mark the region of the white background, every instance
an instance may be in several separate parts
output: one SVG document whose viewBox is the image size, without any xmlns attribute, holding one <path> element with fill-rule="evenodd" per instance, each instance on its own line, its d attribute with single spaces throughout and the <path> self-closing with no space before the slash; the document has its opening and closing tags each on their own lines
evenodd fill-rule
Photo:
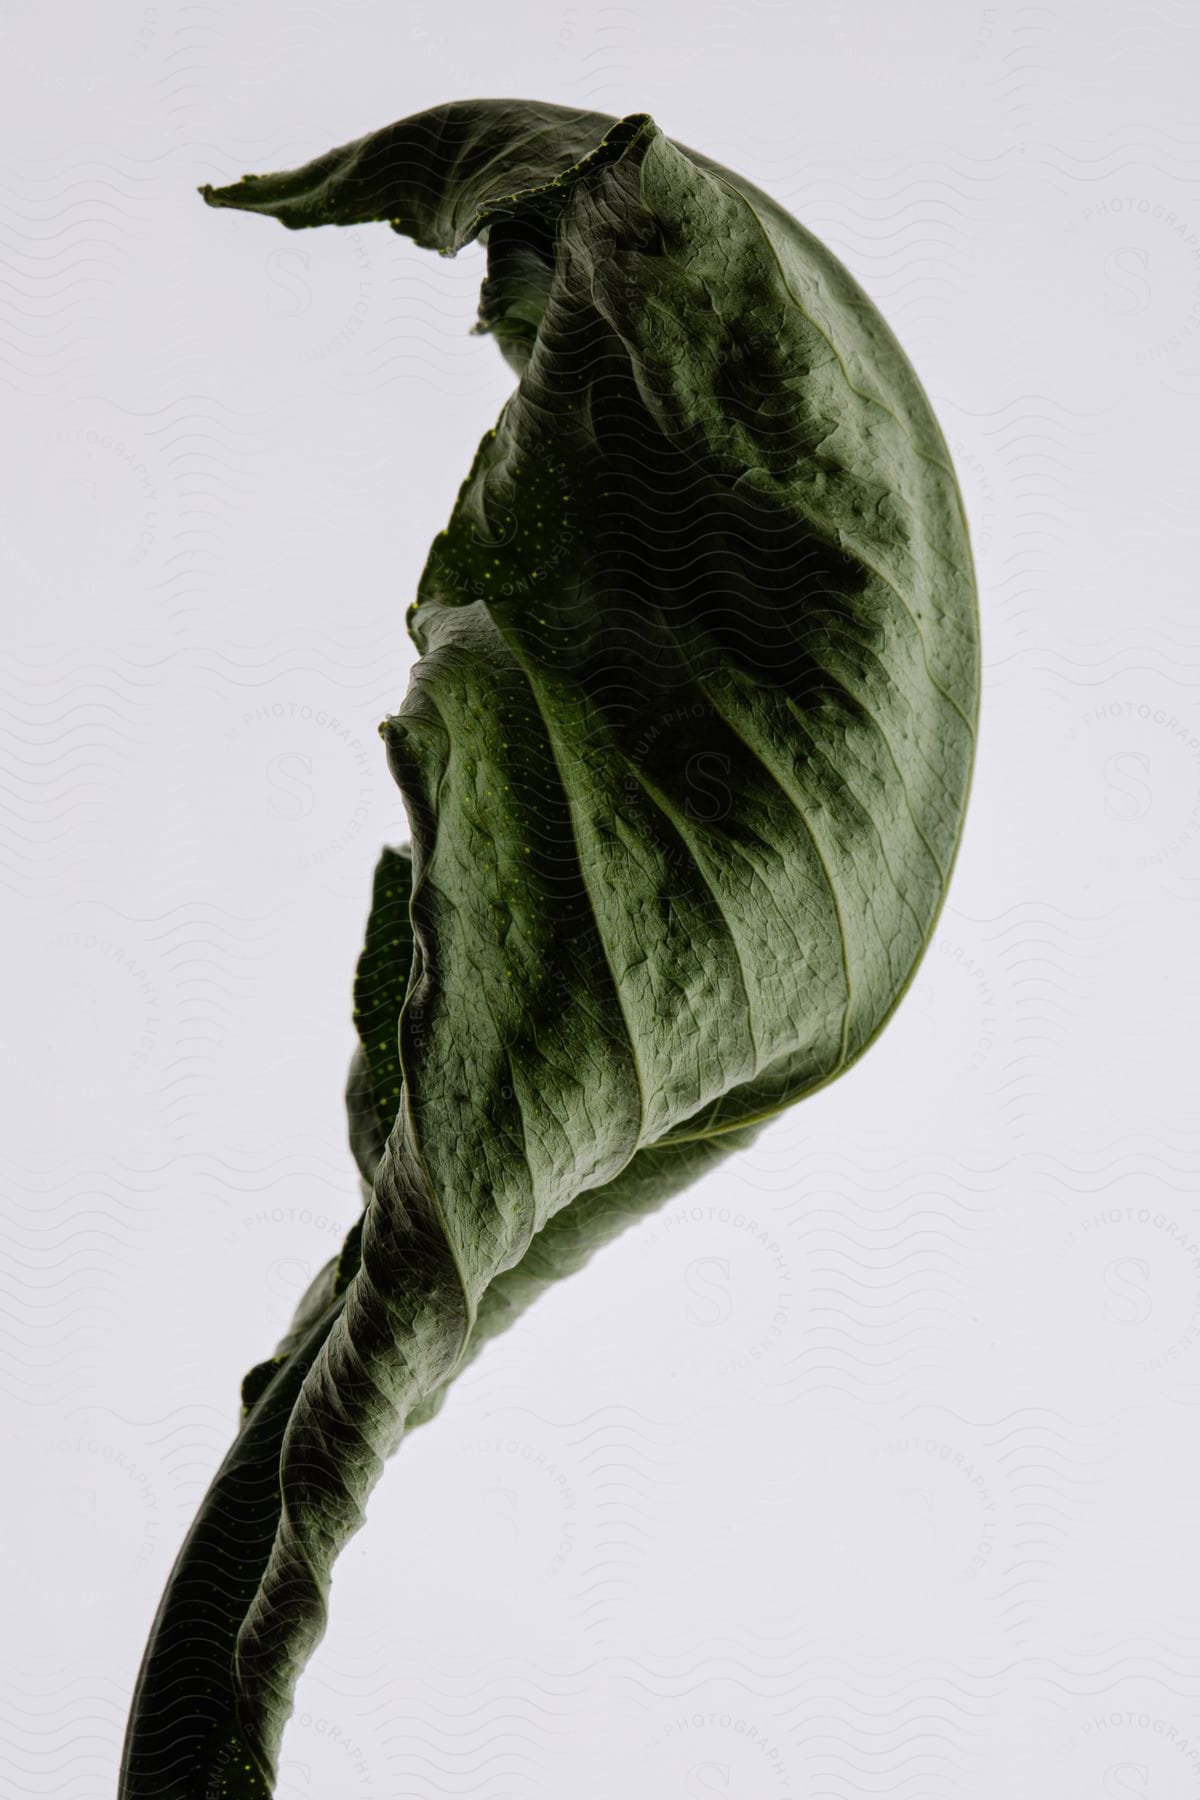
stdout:
<svg viewBox="0 0 1200 1800">
<path fill-rule="evenodd" d="M 3 400 L 0 876 L 6 901 L 2 1309 L 6 1666 L 0 1686 L 0 1786 L 28 1796 L 109 1800 L 139 1653 L 176 1547 L 235 1426 L 240 1376 L 266 1353 L 358 1206 L 342 1115 L 353 973 L 378 846 L 407 835 L 375 726 L 402 698 L 413 654 L 402 621 L 427 549 L 513 379 L 491 342 L 470 338 L 484 251 L 439 260 L 378 227 L 290 234 L 272 221 L 204 208 L 195 185 L 286 166 L 440 101 L 491 94 L 635 112 L 767 187 L 846 261 L 893 324 L 929 391 L 955 456 L 973 529 L 985 625 L 983 725 L 969 824 L 938 936 L 897 1019 L 859 1067 L 571 1280 L 491 1350 L 388 1470 L 336 1575 L 330 1630 L 301 1685 L 279 1796 L 790 1800 L 1089 1800 L 1200 1795 L 1200 1161 L 1195 1020 L 1200 989 L 1200 631 L 1195 614 L 1200 376 L 1200 18 L 1180 0 L 1004 6 L 701 0 L 674 6 L 180 3 L 24 8 L 3 52 L 0 373 Z"/>
</svg>

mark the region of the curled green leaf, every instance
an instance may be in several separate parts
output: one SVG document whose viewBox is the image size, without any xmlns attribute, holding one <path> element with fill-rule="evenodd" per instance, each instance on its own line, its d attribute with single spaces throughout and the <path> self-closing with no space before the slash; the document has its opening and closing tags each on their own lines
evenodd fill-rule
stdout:
<svg viewBox="0 0 1200 1800">
<path fill-rule="evenodd" d="M 477 331 L 492 335 L 519 378 L 429 554 L 408 623 L 420 653 L 403 706 L 380 727 L 411 825 L 411 851 L 384 852 L 355 992 L 361 1043 L 347 1090 L 352 1143 L 367 1203 L 340 1256 L 320 1273 L 277 1353 L 247 1377 L 244 1423 L 168 1583 L 138 1684 L 123 1764 L 123 1800 L 239 1800 L 268 1793 L 296 1678 L 323 1631 L 330 1572 L 387 1457 L 481 1344 L 618 1230 L 751 1138 L 772 1115 L 841 1074 L 878 1035 L 914 974 L 944 899 L 968 797 L 978 705 L 978 615 L 967 531 L 948 451 L 919 382 L 881 316 L 841 264 L 767 195 L 634 114 L 621 120 L 521 100 L 444 105 L 330 152 L 297 170 L 200 190 L 212 205 L 267 213 L 290 228 L 377 220 L 445 255 L 479 239 L 488 249 Z"/>
</svg>

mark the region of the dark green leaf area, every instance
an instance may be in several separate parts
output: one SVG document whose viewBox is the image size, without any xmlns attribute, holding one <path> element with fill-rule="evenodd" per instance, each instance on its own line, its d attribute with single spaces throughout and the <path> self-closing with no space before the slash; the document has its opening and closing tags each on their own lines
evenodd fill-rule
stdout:
<svg viewBox="0 0 1200 1800">
<path fill-rule="evenodd" d="M 605 160 L 576 182 L 558 220 L 558 261 L 520 386 L 480 448 L 448 529 L 429 557 L 412 628 L 426 658 L 418 676 L 422 707 L 436 712 L 452 751 L 437 790 L 437 853 L 427 903 L 446 897 L 432 934 L 466 966 L 502 900 L 488 846 L 522 831 L 488 783 L 512 775 L 494 741 L 497 718 L 521 739 L 523 797 L 553 768 L 567 803 L 544 837 L 561 882 L 573 883 L 616 988 L 605 1036 L 637 1068 L 643 1111 L 640 1140 L 719 1129 L 765 1115 L 830 1078 L 864 1049 L 895 1005 L 928 939 L 956 843 L 972 749 L 976 678 L 971 562 L 944 447 L 900 353 L 860 385 L 851 372 L 865 351 L 857 306 L 837 315 L 833 260 L 804 241 L 775 241 L 751 205 L 650 130 L 620 159 Z M 559 535 L 549 588 L 537 594 L 518 522 L 549 518 Z M 539 1020 L 556 970 L 539 970 L 512 1017 Z M 602 1016 L 604 982 L 580 1022 L 586 1039 Z M 470 840 L 472 875 L 456 860 L 459 836 Z M 453 863 L 466 885 L 442 883 L 442 863 Z M 548 473 L 566 467 L 554 511 Z M 545 788 L 538 815 L 547 822 L 556 803 Z"/>
<path fill-rule="evenodd" d="M 413 943 L 409 907 L 412 878 L 411 854 L 408 848 L 388 848 L 382 852 L 374 874 L 372 898 L 364 946 L 359 958 L 354 981 L 354 1019 L 365 1061 L 369 1096 L 377 1114 L 380 1142 L 386 1137 L 399 1109 L 402 1081 L 397 1030 L 411 969 Z"/>
<path fill-rule="evenodd" d="M 214 1479 L 180 1551 L 157 1613 L 136 1689 L 122 1764 L 121 1800 L 260 1800 L 274 1792 L 266 1767 L 252 1745 L 258 1737 L 258 1703 L 247 1708 L 233 1678 L 238 1630 L 266 1571 L 279 1523 L 279 1463 L 283 1439 L 303 1382 L 327 1334 L 332 1314 L 327 1313 L 310 1326 L 306 1337 L 256 1401 Z"/>
<path fill-rule="evenodd" d="M 346 1088 L 353 1150 L 370 1200 L 342 1255 L 317 1276 L 276 1359 L 250 1376 L 251 1407 L 230 1467 L 253 1478 L 219 1476 L 163 1602 L 127 1741 L 127 1799 L 210 1800 L 193 1772 L 236 1732 L 257 1769 L 271 1769 L 297 1677 L 324 1626 L 331 1567 L 405 1427 L 428 1417 L 473 1351 L 617 1230 L 741 1145 L 775 1112 L 842 1074 L 878 1035 L 910 983 L 935 927 L 959 843 L 972 768 L 979 687 L 978 607 L 963 511 L 945 442 L 918 379 L 878 310 L 834 256 L 765 193 L 633 114 L 622 120 L 522 100 L 440 106 L 286 171 L 204 191 L 211 203 L 271 214 L 290 228 L 378 220 L 447 255 L 480 237 L 489 254 L 479 317 L 519 377 L 429 553 L 408 622 L 420 654 L 402 705 L 381 727 L 410 822 L 411 862 L 382 862 L 354 992 L 360 1043 Z M 187 1636 L 191 1608 L 209 1609 L 207 1635 Z"/>
<path fill-rule="evenodd" d="M 243 1378 L 241 1389 L 242 1414 L 243 1418 L 252 1410 L 276 1376 L 280 1366 L 280 1361 L 277 1357 L 268 1359 L 252 1367 Z"/>
</svg>

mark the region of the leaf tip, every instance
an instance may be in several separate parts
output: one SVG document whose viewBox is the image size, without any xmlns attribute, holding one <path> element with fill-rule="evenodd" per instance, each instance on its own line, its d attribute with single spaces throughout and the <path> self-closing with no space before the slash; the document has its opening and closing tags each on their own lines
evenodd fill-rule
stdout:
<svg viewBox="0 0 1200 1800">
<path fill-rule="evenodd" d="M 207 182 L 198 186 L 197 191 L 208 205 L 214 207 L 236 206 L 238 202 L 230 197 L 241 183 L 236 183 L 221 187 Z"/>
</svg>

